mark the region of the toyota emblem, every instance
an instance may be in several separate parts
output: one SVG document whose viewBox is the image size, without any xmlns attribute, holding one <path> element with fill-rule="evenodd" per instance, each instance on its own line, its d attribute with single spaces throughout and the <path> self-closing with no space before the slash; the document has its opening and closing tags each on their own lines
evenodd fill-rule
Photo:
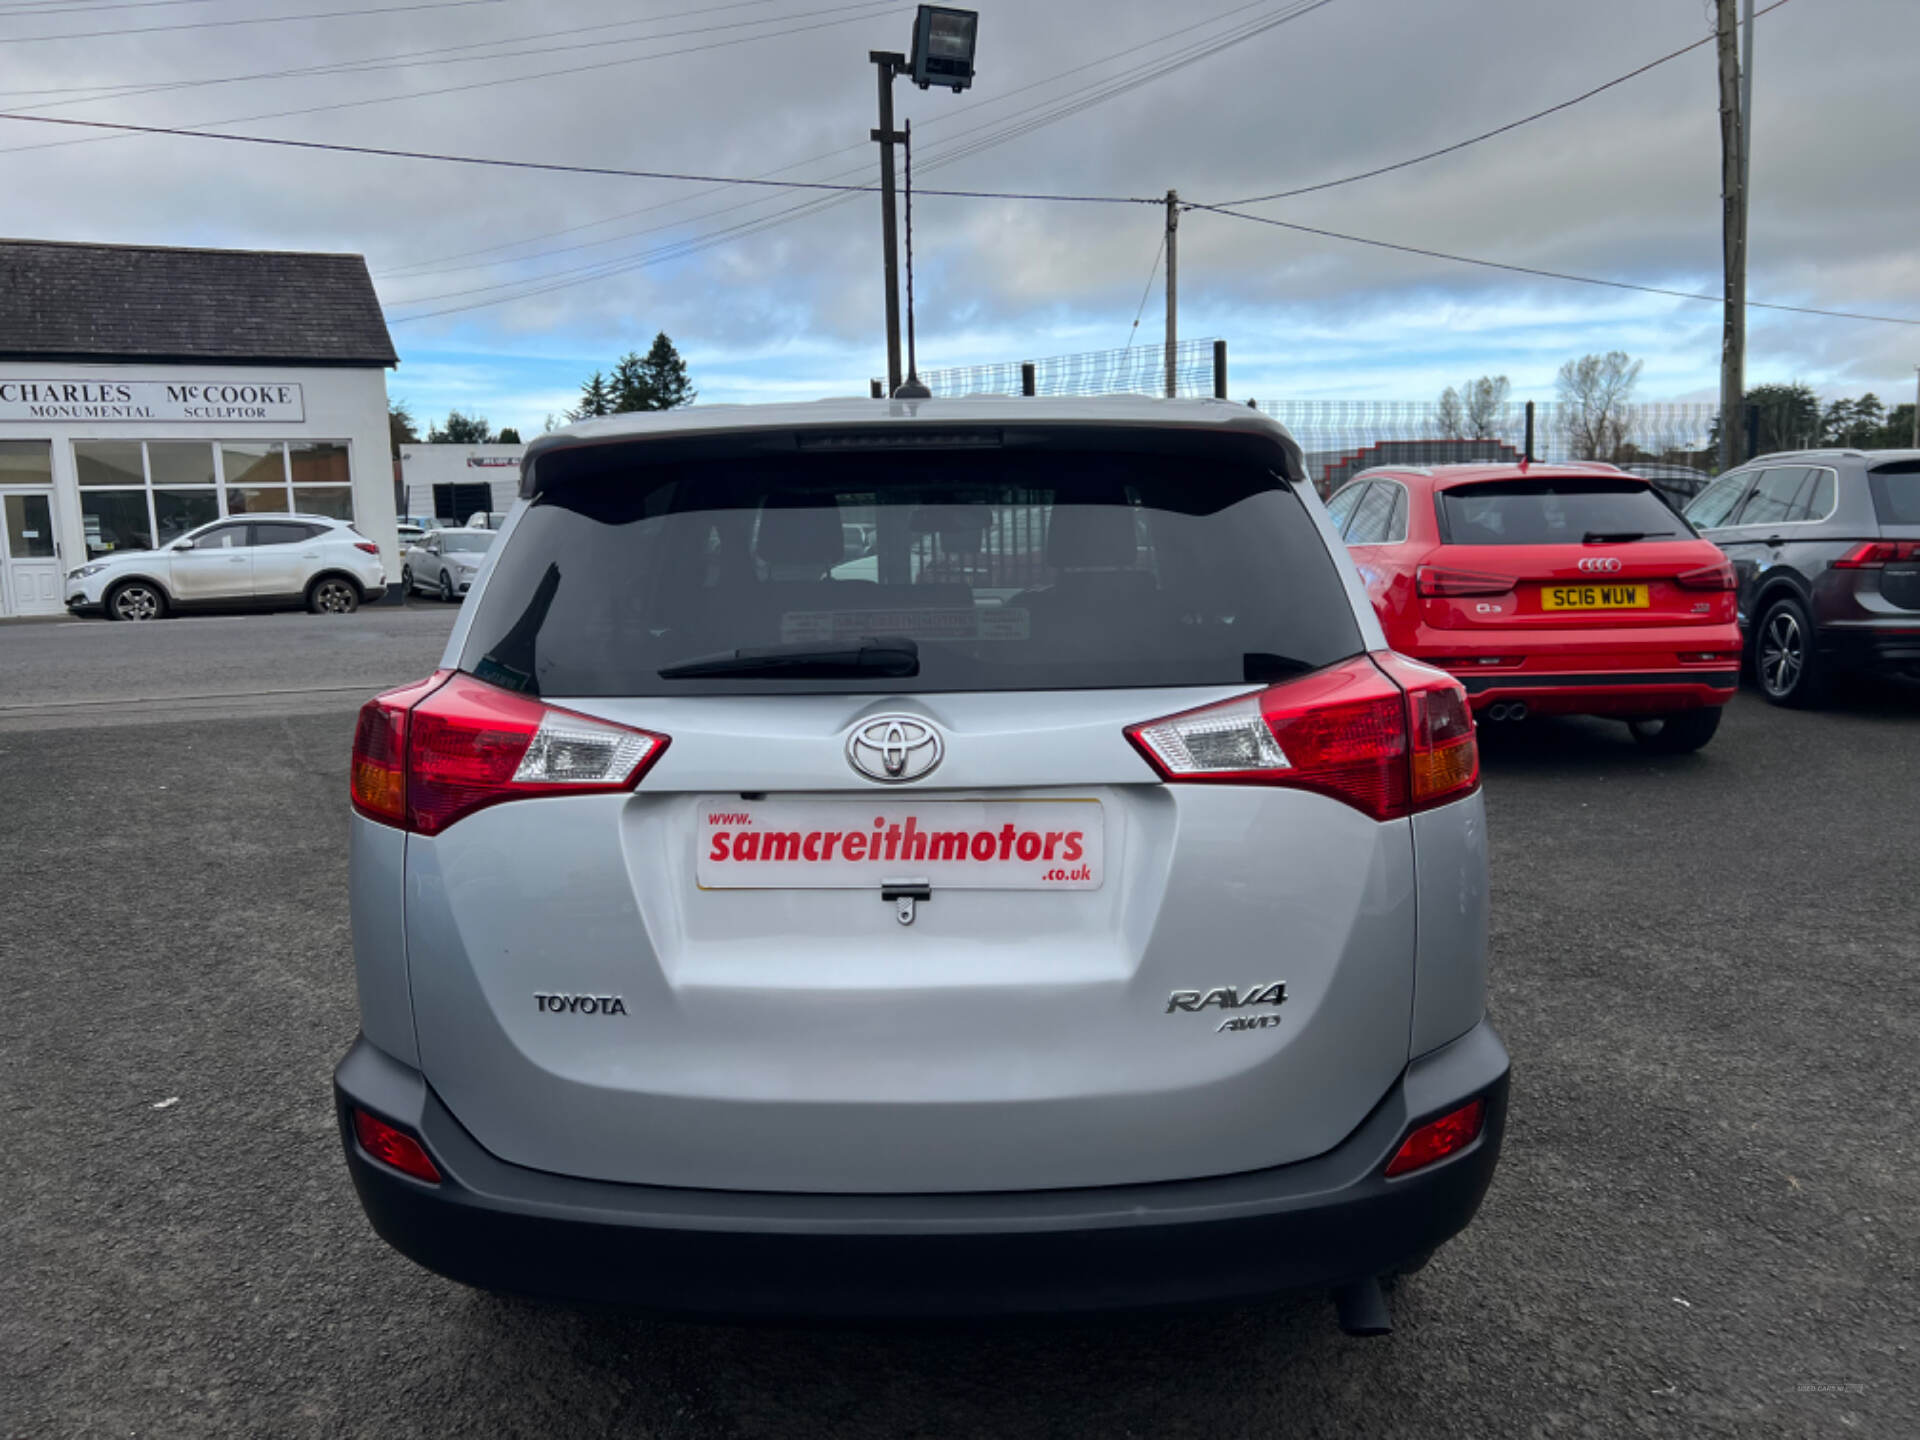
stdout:
<svg viewBox="0 0 1920 1440">
<path fill-rule="evenodd" d="M 868 720 L 855 728 L 847 741 L 847 758 L 854 770 L 881 783 L 902 783 L 920 779 L 935 769 L 943 759 L 944 747 L 938 732 L 926 721 L 907 715 L 887 715 Z"/>
<path fill-rule="evenodd" d="M 1593 557 L 1581 559 L 1578 563 L 1579 570 L 1584 573 L 1614 573 L 1622 570 L 1622 560 L 1614 557 Z"/>
</svg>

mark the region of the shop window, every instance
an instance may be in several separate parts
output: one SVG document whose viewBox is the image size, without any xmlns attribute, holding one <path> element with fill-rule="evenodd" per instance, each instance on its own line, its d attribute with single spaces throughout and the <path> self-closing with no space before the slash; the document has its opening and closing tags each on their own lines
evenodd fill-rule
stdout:
<svg viewBox="0 0 1920 1440">
<path fill-rule="evenodd" d="M 207 442 L 184 442 L 148 441 L 147 446 L 147 463 L 152 485 L 156 488 L 214 487 L 216 483 L 212 446 Z"/>
<path fill-rule="evenodd" d="M 75 441 L 73 447 L 78 484 L 83 487 L 145 487 L 145 478 L 141 443 L 137 441 Z"/>
<path fill-rule="evenodd" d="M 52 445 L 50 441 L 24 440 L 0 440 L 0 485 L 50 485 L 52 480 Z"/>
<path fill-rule="evenodd" d="M 350 486 L 350 472 L 347 445 L 336 442 L 291 442 L 288 447 L 290 476 L 295 487 L 311 484 Z"/>
<path fill-rule="evenodd" d="M 153 509 L 157 525 L 158 543 L 164 545 L 197 527 L 219 518 L 217 495 L 213 490 L 198 491 L 192 490 L 172 491 L 156 489 L 153 493 Z"/>
<path fill-rule="evenodd" d="M 286 479 L 284 446 L 278 443 L 223 443 L 220 447 L 229 513 L 286 513 L 290 508 Z"/>
<path fill-rule="evenodd" d="M 297 513 L 319 515 L 350 522 L 353 518 L 352 492 L 350 486 L 311 486 L 295 488 L 293 508 Z"/>
<path fill-rule="evenodd" d="M 12 560 L 55 558 L 56 551 L 48 496 L 37 494 L 13 494 L 3 497 L 4 503 L 0 509 Z"/>
<path fill-rule="evenodd" d="M 152 531 L 147 495 L 144 490 L 95 490 L 82 490 L 79 497 L 87 552 L 91 559 L 121 550 L 153 548 Z"/>
</svg>

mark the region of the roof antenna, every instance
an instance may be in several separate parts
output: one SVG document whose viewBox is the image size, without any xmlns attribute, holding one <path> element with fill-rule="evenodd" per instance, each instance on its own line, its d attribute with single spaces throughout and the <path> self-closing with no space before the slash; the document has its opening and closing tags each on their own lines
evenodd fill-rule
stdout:
<svg viewBox="0 0 1920 1440">
<path fill-rule="evenodd" d="M 918 376 L 916 358 L 913 267 L 913 217 L 911 158 L 911 122 L 909 118 L 903 125 L 907 324 L 908 360 L 908 376 L 895 393 L 895 398 L 922 399 L 931 398 L 931 391 Z"/>
</svg>

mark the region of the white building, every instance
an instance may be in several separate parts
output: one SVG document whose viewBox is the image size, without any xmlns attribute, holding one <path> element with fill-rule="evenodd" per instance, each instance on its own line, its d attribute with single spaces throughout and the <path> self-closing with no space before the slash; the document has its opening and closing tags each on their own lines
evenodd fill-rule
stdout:
<svg viewBox="0 0 1920 1440">
<path fill-rule="evenodd" d="M 400 446 L 402 513 L 424 523 L 462 525 L 477 511 L 504 512 L 517 495 L 524 444 L 429 444 L 425 442 Z"/>
<path fill-rule="evenodd" d="M 62 572 L 113 550 L 152 547 L 223 515 L 295 511 L 345 517 L 380 547 L 389 576 L 400 572 L 384 371 L 398 362 L 362 256 L 0 240 L 0 616 L 62 612 Z"/>
</svg>

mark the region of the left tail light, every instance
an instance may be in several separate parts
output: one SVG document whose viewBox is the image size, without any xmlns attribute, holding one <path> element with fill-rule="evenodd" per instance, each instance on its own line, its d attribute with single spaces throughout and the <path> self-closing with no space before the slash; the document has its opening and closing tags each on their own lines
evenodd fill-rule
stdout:
<svg viewBox="0 0 1920 1440">
<path fill-rule="evenodd" d="M 669 737 L 558 709 L 460 674 L 445 675 L 378 697 L 363 707 L 355 739 L 351 789 L 355 808 L 369 817 L 425 835 L 437 834 L 473 811 L 510 800 L 541 796 L 614 792 L 632 789 L 665 749 Z"/>
<path fill-rule="evenodd" d="M 1887 564 L 1920 558 L 1920 542 L 1886 541 L 1873 541 L 1859 543 L 1845 555 L 1832 561 L 1831 568 L 1848 569 L 1878 569 Z"/>
<path fill-rule="evenodd" d="M 371 541 L 354 541 L 354 549 L 377 557 L 379 553 L 379 547 Z"/>
<path fill-rule="evenodd" d="M 1473 791 L 1480 778 L 1475 728 L 1464 688 L 1451 676 L 1390 654 L 1360 657 L 1253 694 L 1129 727 L 1125 734 L 1166 782 L 1272 785 L 1330 795 L 1380 820 L 1398 818 Z"/>
<path fill-rule="evenodd" d="M 1731 562 L 1723 559 L 1715 563 L 1681 573 L 1674 577 L 1674 583 L 1682 588 L 1709 591 L 1730 591 L 1736 589 L 1737 579 Z"/>
</svg>

